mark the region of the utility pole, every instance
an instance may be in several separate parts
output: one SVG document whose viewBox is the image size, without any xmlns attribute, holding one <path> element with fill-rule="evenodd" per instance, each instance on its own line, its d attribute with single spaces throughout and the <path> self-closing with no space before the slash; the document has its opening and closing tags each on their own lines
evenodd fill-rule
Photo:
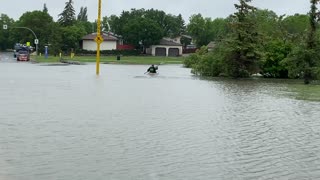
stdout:
<svg viewBox="0 0 320 180">
<path fill-rule="evenodd" d="M 101 35 L 101 0 L 98 0 L 98 11 L 97 28 L 97 35 L 95 39 L 95 40 L 97 44 L 96 65 L 96 75 L 99 75 L 100 71 L 100 45 L 103 41 L 103 37 Z"/>
</svg>

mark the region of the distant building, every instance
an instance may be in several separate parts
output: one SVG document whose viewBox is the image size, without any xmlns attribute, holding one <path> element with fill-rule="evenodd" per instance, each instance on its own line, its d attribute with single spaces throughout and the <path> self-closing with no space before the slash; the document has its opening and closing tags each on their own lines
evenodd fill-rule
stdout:
<svg viewBox="0 0 320 180">
<path fill-rule="evenodd" d="M 172 57 L 181 56 L 182 54 L 182 44 L 176 42 L 176 41 L 168 39 L 169 38 L 163 38 L 165 39 L 161 39 L 159 44 L 150 46 L 151 47 L 146 50 L 147 54 L 150 54 L 154 56 L 168 56 Z"/>
<path fill-rule="evenodd" d="M 114 37 L 111 33 L 103 33 L 102 36 L 104 40 L 101 44 L 100 46 L 101 50 L 113 50 L 117 49 L 118 39 L 115 35 Z M 82 38 L 81 48 L 84 50 L 96 51 L 97 45 L 95 41 L 94 42 L 95 37 L 96 39 L 97 33 L 93 33 L 87 35 Z"/>
<path fill-rule="evenodd" d="M 178 36 L 174 38 L 164 38 L 164 39 L 178 43 L 182 44 L 181 43 L 181 39 L 183 38 L 190 39 L 188 40 L 192 43 L 193 40 L 191 36 L 185 35 L 182 35 Z"/>
<path fill-rule="evenodd" d="M 197 48 L 193 41 L 193 38 L 191 36 L 187 35 L 180 35 L 180 36 L 173 38 L 174 42 L 181 43 L 183 47 L 183 54 L 187 54 L 194 53 L 196 52 Z M 183 44 L 184 43 L 186 44 Z"/>
</svg>

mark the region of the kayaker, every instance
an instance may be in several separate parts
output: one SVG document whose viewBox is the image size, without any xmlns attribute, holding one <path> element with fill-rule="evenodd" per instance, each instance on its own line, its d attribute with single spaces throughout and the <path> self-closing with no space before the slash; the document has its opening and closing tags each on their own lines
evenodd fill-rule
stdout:
<svg viewBox="0 0 320 180">
<path fill-rule="evenodd" d="M 147 70 L 147 72 L 152 73 L 157 73 L 157 71 L 158 67 L 156 67 L 152 64 Z"/>
</svg>

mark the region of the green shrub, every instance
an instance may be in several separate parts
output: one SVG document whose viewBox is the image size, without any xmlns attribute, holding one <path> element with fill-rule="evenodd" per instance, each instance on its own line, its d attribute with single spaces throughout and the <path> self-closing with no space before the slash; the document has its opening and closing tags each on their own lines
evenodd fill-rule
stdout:
<svg viewBox="0 0 320 180">
<path fill-rule="evenodd" d="M 318 79 L 320 76 L 320 59 L 319 50 L 309 49 L 307 49 L 304 45 L 300 45 L 300 46 L 295 47 L 291 53 L 289 55 L 283 62 L 283 63 L 288 69 L 290 78 L 307 78 L 304 76 L 308 73 L 310 77 L 306 77 L 312 79 Z"/>
<path fill-rule="evenodd" d="M 289 54 L 291 51 L 291 45 L 279 40 L 274 40 L 266 44 L 265 49 L 265 55 L 261 63 L 261 72 L 264 77 L 271 78 L 288 78 L 288 71 L 287 66 L 286 66 L 281 62 L 286 58 L 287 58 Z"/>
<path fill-rule="evenodd" d="M 184 59 L 183 63 L 186 68 L 191 68 L 200 61 L 201 57 L 206 54 L 208 53 L 208 48 L 205 46 L 202 47 L 195 52 L 197 53 L 192 54 Z"/>
<path fill-rule="evenodd" d="M 224 49 L 221 45 L 217 45 L 217 46 L 214 50 L 202 55 L 203 56 L 199 56 L 198 62 L 195 64 L 194 64 L 192 72 L 195 74 L 203 76 L 212 76 L 214 77 L 223 75 L 223 76 L 227 75 L 226 70 L 226 65 L 224 59 Z"/>
</svg>

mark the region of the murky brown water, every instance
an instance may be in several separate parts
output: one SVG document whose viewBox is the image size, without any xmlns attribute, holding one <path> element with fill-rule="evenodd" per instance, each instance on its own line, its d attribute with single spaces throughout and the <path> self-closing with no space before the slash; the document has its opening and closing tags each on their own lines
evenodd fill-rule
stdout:
<svg viewBox="0 0 320 180">
<path fill-rule="evenodd" d="M 165 65 L 159 67 L 159 75 L 151 77 L 143 74 L 148 66 L 138 65 L 134 66 L 122 65 L 101 65 L 101 76 L 95 76 L 95 64 L 80 66 L 49 66 L 22 62 L 18 63 L 11 59 L 11 54 L 0 54 L 0 180 L 70 180 L 131 179 L 162 180 L 172 179 L 191 180 L 202 179 L 320 179 L 320 103 L 296 100 L 287 95 L 287 84 L 274 81 L 242 80 L 237 81 L 220 79 L 206 80 L 193 77 L 189 70 L 177 65 Z"/>
</svg>

